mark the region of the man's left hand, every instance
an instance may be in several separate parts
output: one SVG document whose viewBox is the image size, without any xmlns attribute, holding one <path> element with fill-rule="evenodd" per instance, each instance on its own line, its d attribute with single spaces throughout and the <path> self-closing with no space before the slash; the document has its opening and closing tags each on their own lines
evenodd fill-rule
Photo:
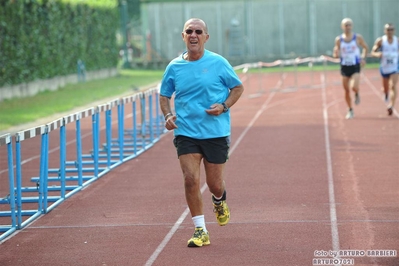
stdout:
<svg viewBox="0 0 399 266">
<path fill-rule="evenodd" d="M 210 108 L 205 110 L 208 114 L 217 116 L 218 115 L 219 115 L 223 113 L 223 109 L 224 109 L 223 105 L 221 104 L 216 103 L 216 104 L 211 105 Z"/>
</svg>

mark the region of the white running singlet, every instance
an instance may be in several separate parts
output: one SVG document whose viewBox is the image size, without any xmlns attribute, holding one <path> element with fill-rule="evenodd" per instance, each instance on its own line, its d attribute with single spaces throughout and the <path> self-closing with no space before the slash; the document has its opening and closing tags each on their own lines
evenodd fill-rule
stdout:
<svg viewBox="0 0 399 266">
<path fill-rule="evenodd" d="M 389 74 L 394 73 L 398 71 L 398 67 L 399 47 L 398 40 L 396 36 L 393 36 L 393 42 L 389 43 L 386 35 L 385 34 L 382 38 L 381 50 L 382 54 L 381 61 L 381 72 L 384 74 Z"/>
<path fill-rule="evenodd" d="M 341 65 L 348 66 L 356 65 L 360 63 L 360 50 L 357 44 L 356 38 L 356 34 L 354 34 L 352 40 L 348 42 L 345 42 L 344 37 L 345 36 L 341 35 L 340 40 L 340 47 Z"/>
</svg>

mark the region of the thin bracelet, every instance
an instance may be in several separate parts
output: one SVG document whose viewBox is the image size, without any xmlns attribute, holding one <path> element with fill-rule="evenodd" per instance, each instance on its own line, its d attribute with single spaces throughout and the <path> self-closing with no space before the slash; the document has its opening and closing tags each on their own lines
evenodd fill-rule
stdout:
<svg viewBox="0 0 399 266">
<path fill-rule="evenodd" d="M 168 113 L 164 116 L 165 122 L 169 116 L 173 116 L 173 114 L 172 113 Z"/>
</svg>

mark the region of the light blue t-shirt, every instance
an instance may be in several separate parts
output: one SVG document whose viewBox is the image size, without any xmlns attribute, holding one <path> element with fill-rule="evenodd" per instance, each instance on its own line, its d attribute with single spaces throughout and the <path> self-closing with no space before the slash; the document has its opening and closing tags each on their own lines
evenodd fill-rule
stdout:
<svg viewBox="0 0 399 266">
<path fill-rule="evenodd" d="M 181 135 L 197 139 L 203 139 L 230 136 L 230 112 L 223 113 L 217 116 L 210 115 L 205 112 L 213 103 L 223 103 L 227 98 L 231 89 L 242 83 L 227 60 L 218 54 L 205 50 L 203 57 L 196 61 L 188 61 L 183 59 L 183 54 L 170 62 L 166 68 L 162 81 L 159 95 L 171 98 L 174 93 L 174 105 L 177 118 L 175 123 L 179 127 L 173 131 L 175 136 Z"/>
</svg>

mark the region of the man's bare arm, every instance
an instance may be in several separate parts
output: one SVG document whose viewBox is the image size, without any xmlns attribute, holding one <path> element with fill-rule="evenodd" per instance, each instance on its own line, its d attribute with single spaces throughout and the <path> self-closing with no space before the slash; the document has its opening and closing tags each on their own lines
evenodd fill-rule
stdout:
<svg viewBox="0 0 399 266">
<path fill-rule="evenodd" d="M 382 54 L 382 52 L 378 50 L 381 48 L 382 42 L 382 38 L 380 37 L 378 38 L 377 38 L 372 48 L 370 55 L 374 57 L 381 58 Z"/>
<path fill-rule="evenodd" d="M 358 37 L 358 44 L 363 48 L 362 50 L 362 54 L 361 56 L 364 60 L 367 56 L 368 52 L 369 49 L 368 46 L 363 37 L 359 34 Z"/>
<path fill-rule="evenodd" d="M 241 96 L 244 90 L 244 86 L 241 84 L 231 89 L 230 93 L 227 99 L 226 99 L 225 103 L 229 108 L 233 106 Z"/>
<path fill-rule="evenodd" d="M 165 128 L 169 130 L 171 130 L 177 128 L 177 126 L 175 123 L 176 119 L 177 119 L 176 115 L 173 114 L 170 105 L 170 98 L 169 98 L 165 96 L 160 96 L 159 103 L 160 103 L 160 107 L 165 119 Z"/>
<path fill-rule="evenodd" d="M 170 105 L 170 98 L 169 98 L 165 96 L 160 96 L 159 103 L 160 101 L 160 107 L 163 114 L 165 116 L 170 113 L 172 113 L 172 111 Z"/>
<path fill-rule="evenodd" d="M 333 57 L 336 58 L 337 58 L 341 55 L 339 54 L 340 48 L 340 40 L 339 35 L 337 38 L 336 36 L 335 43 L 333 50 Z"/>
<path fill-rule="evenodd" d="M 231 89 L 229 95 L 225 101 L 224 103 L 225 103 L 228 108 L 232 107 L 235 104 L 242 94 L 244 90 L 244 86 L 241 84 Z M 219 115 L 223 113 L 223 109 L 224 109 L 223 105 L 220 103 L 215 103 L 211 105 L 210 108 L 205 110 L 208 114 L 213 115 Z"/>
</svg>

